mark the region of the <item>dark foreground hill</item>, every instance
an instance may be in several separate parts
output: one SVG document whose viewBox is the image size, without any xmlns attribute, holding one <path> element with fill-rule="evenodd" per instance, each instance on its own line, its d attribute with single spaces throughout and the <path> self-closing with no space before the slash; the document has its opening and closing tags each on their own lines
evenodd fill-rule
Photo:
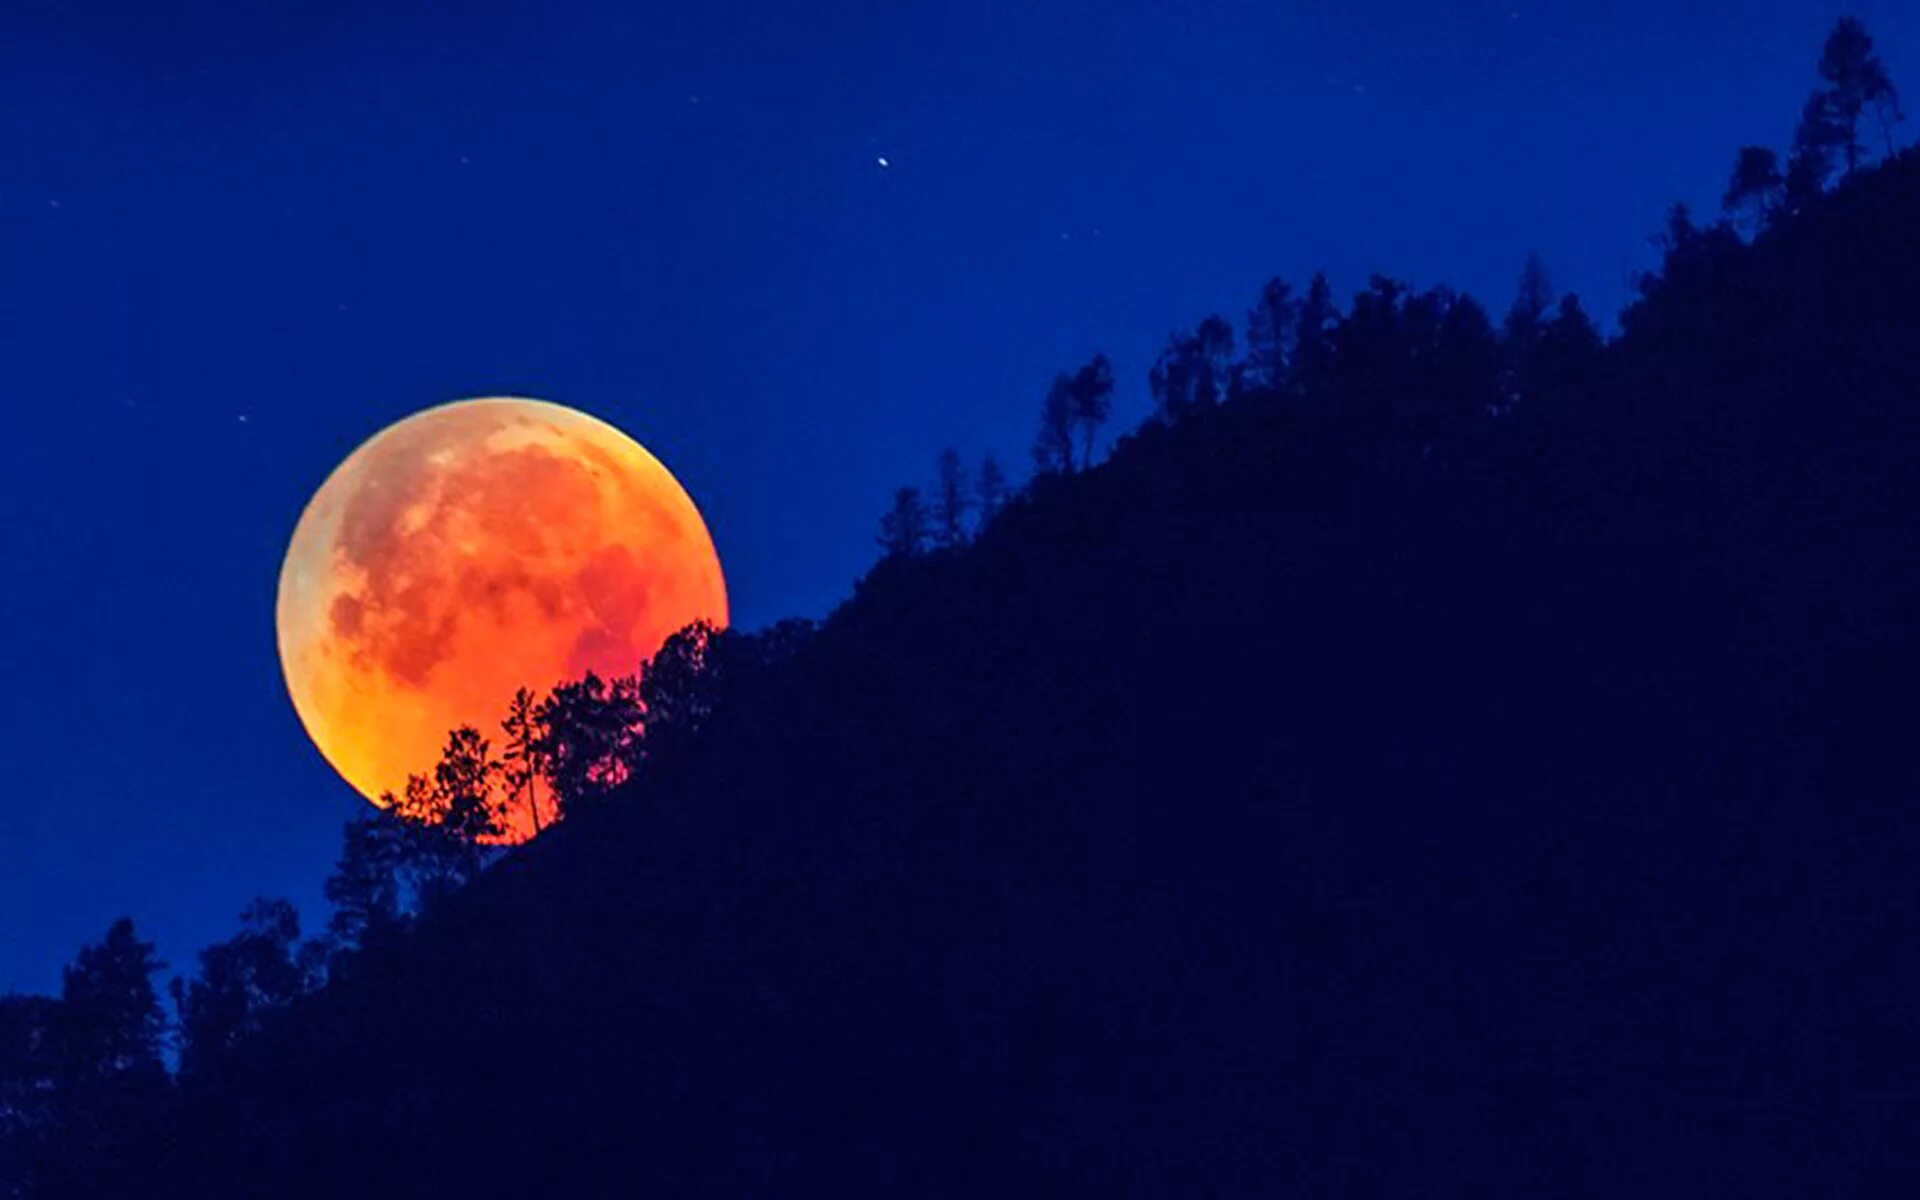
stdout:
<svg viewBox="0 0 1920 1200">
<path fill-rule="evenodd" d="M 1625 335 L 1544 400 L 1441 432 L 1376 412 L 1257 394 L 1136 435 L 1098 469 L 1038 486 L 965 552 L 881 565 L 805 650 L 740 695 L 687 756 L 621 807 L 568 821 L 257 1039 L 144 1134 L 124 1194 L 446 1196 L 468 1194 L 1865 1195 L 1915 1167 L 1920 1095 L 1920 750 L 1913 699 L 1920 655 L 1920 163 L 1908 158 L 1856 180 L 1746 248 L 1724 233 L 1678 231 L 1664 280 L 1625 318 Z"/>
</svg>

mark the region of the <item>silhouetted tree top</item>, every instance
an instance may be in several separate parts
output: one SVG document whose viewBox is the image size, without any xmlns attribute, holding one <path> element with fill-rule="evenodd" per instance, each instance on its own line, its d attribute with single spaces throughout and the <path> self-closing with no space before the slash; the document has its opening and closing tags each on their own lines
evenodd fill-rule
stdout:
<svg viewBox="0 0 1920 1200">
<path fill-rule="evenodd" d="M 1199 410 L 1212 407 L 1227 398 L 1234 341 L 1231 325 L 1217 315 L 1208 315 L 1192 333 L 1175 333 L 1149 372 L 1149 385 L 1159 419 L 1173 423 Z"/>
<path fill-rule="evenodd" d="M 505 803 L 499 795 L 500 764 L 492 757 L 490 743 L 476 728 L 464 727 L 452 731 L 439 763 L 433 768 L 438 825 L 454 838 L 473 844 L 499 835 L 504 831 L 499 818 Z"/>
<path fill-rule="evenodd" d="M 153 944 L 137 937 L 132 920 L 123 918 L 112 924 L 102 941 L 84 947 L 63 974 L 61 998 L 61 1063 L 70 1078 L 91 1079 L 159 1070 L 166 1023 L 153 976 L 165 965 L 158 960 Z"/>
<path fill-rule="evenodd" d="M 942 549 L 955 549 L 966 542 L 966 518 L 974 503 L 966 473 L 956 449 L 948 448 L 942 452 L 937 462 L 932 514 L 932 541 Z"/>
<path fill-rule="evenodd" d="M 1525 344 L 1537 338 L 1556 298 L 1545 262 L 1537 253 L 1528 255 L 1519 278 L 1515 296 L 1505 320 L 1505 332 L 1509 339 Z"/>
<path fill-rule="evenodd" d="M 1841 144 L 1846 136 L 1843 128 L 1833 113 L 1829 100 L 1824 93 L 1815 93 L 1806 101 L 1793 135 L 1784 182 L 1787 201 L 1796 209 L 1802 208 L 1823 192 L 1834 171 Z"/>
<path fill-rule="evenodd" d="M 641 743 L 644 760 L 649 761 L 691 742 L 713 717 L 722 687 L 738 653 L 736 639 L 703 620 L 674 633 L 641 671 L 638 690 L 643 732 Z"/>
<path fill-rule="evenodd" d="M 175 979 L 173 989 L 180 1027 L 180 1072 L 184 1078 L 206 1070 L 245 1039 L 257 1034 L 271 1014 L 283 1011 L 308 990 L 314 979 L 299 954 L 300 926 L 297 910 L 285 900 L 259 899 L 241 914 L 241 932 L 200 952 L 200 972 L 193 980 Z"/>
<path fill-rule="evenodd" d="M 1333 336 L 1340 319 L 1329 282 L 1324 273 L 1315 273 L 1299 306 L 1290 365 L 1289 392 L 1298 400 L 1315 403 L 1325 400 L 1333 383 L 1335 350 Z"/>
<path fill-rule="evenodd" d="M 929 523 L 925 505 L 918 488 L 903 487 L 896 490 L 892 506 L 882 518 L 878 541 L 885 558 L 911 558 L 923 552 L 927 545 Z"/>
<path fill-rule="evenodd" d="M 401 924 L 403 913 L 402 887 L 399 875 L 405 855 L 403 844 L 406 834 L 399 817 L 386 810 L 374 809 L 345 823 L 342 838 L 342 850 L 333 874 L 325 881 L 324 896 L 333 907 L 327 934 L 337 954 L 352 955 L 370 942 L 388 935 Z"/>
<path fill-rule="evenodd" d="M 1245 388 L 1279 393 L 1287 389 L 1289 366 L 1297 333 L 1300 305 L 1287 282 L 1275 276 L 1264 285 L 1255 303 L 1248 312 L 1246 334 L 1246 356 L 1243 366 L 1242 383 Z"/>
<path fill-rule="evenodd" d="M 549 765 L 550 791 L 556 799 L 559 817 L 565 818 L 577 809 L 607 798 L 635 773 L 641 752 L 640 733 L 643 707 L 639 699 L 637 678 L 629 675 L 606 680 L 589 671 L 583 678 L 556 686 L 536 711 L 543 733 L 540 751 Z"/>
<path fill-rule="evenodd" d="M 1074 373 L 1069 391 L 1073 424 L 1080 430 L 1082 439 L 1081 467 L 1092 467 L 1096 433 L 1109 417 L 1114 381 L 1110 362 L 1104 354 L 1097 355 Z"/>
<path fill-rule="evenodd" d="M 1729 184 L 1722 198 L 1722 210 L 1731 218 L 1751 229 L 1758 229 L 1770 222 L 1785 202 L 1785 178 L 1781 171 L 1776 153 L 1768 147 L 1748 146 L 1740 150 Z"/>
<path fill-rule="evenodd" d="M 992 455 L 987 455 L 983 459 L 976 475 L 977 515 L 978 528 L 985 529 L 1006 502 L 1008 487 L 1005 475 Z"/>
<path fill-rule="evenodd" d="M 1832 122 L 1835 140 L 1849 175 L 1858 169 L 1864 153 L 1859 126 L 1864 114 L 1871 110 L 1878 118 L 1889 156 L 1893 153 L 1892 125 L 1901 118 L 1897 92 L 1863 25 L 1855 17 L 1840 17 L 1826 40 L 1818 65 L 1819 76 L 1829 85 L 1822 96 L 1822 108 Z"/>
<path fill-rule="evenodd" d="M 501 726 L 506 738 L 502 754 L 501 778 L 507 792 L 503 816 L 509 823 L 519 811 L 524 811 L 535 836 L 543 830 L 546 820 L 541 807 L 540 790 L 549 765 L 542 749 L 542 735 L 536 712 L 538 702 L 533 693 L 524 686 L 517 689 Z"/>
<path fill-rule="evenodd" d="M 1049 386 L 1042 407 L 1039 426 L 1031 452 L 1035 475 L 1069 474 L 1075 467 L 1075 431 L 1077 420 L 1075 406 L 1073 377 L 1065 372 L 1055 377 Z"/>
<path fill-rule="evenodd" d="M 1808 96 L 1794 130 L 1784 170 L 1763 147 L 1743 148 L 1723 202 L 1728 214 L 1752 229 L 1767 225 L 1783 213 L 1804 211 L 1824 191 L 1838 168 L 1850 176 L 1858 170 L 1866 154 L 1861 132 L 1861 121 L 1870 113 L 1879 125 L 1888 157 L 1894 153 L 1893 126 L 1902 119 L 1897 92 L 1864 27 L 1856 18 L 1842 17 L 1830 31 L 1817 65 L 1824 86 Z"/>
</svg>

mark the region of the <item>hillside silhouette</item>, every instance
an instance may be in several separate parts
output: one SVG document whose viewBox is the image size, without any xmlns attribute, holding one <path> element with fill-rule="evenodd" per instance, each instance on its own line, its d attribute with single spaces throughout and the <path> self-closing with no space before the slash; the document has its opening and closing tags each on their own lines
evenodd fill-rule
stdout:
<svg viewBox="0 0 1920 1200">
<path fill-rule="evenodd" d="M 1091 447 L 1105 395 L 1094 363 L 1050 392 L 1032 483 L 966 537 L 904 495 L 889 514 L 883 558 L 832 617 L 702 691 L 701 719 L 576 811 L 354 956 L 250 1035 L 40 1172 L 38 1195 L 977 1194 L 1223 1195 L 1878 1194 L 1915 1166 L 1920 830 L 1912 696 L 1920 658 L 1920 157 L 1908 152 L 1770 205 L 1751 236 L 1674 213 L 1663 260 L 1609 342 L 1531 268 L 1503 325 L 1470 299 L 1376 279 L 1346 311 L 1308 317 L 1320 288 L 1289 299 L 1286 352 L 1234 371 L 1205 323 L 1174 339 L 1154 374 L 1161 412 L 1098 462 Z"/>
</svg>

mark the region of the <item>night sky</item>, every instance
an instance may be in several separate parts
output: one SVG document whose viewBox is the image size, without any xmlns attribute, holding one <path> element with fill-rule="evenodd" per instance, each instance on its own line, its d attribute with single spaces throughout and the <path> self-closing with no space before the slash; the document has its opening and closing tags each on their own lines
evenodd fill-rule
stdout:
<svg viewBox="0 0 1920 1200">
<path fill-rule="evenodd" d="M 1267 0 L 1261 3 L 733 4 L 651 18 L 627 2 L 556 5 L 564 16 L 480 3 L 161 3 L 12 6 L 0 22 L 0 347 L 6 420 L 0 443 L 0 748 L 0 989 L 52 989 L 77 945 L 131 913 L 179 969 L 257 894 L 290 896 L 316 927 L 341 824 L 360 802 L 310 746 L 284 695 L 271 622 L 279 561 L 302 505 L 336 462 L 381 426 L 425 405 L 476 394 L 529 394 L 585 408 L 636 435 L 680 476 L 709 519 L 742 626 L 826 612 L 874 558 L 873 525 L 894 485 L 923 479 L 944 444 L 1023 470 L 1037 402 L 1051 373 L 1105 349 L 1121 380 L 1116 428 L 1145 413 L 1144 369 L 1171 329 L 1218 309 L 1238 323 L 1264 277 L 1327 270 L 1344 299 L 1373 271 L 1470 290 L 1501 310 L 1529 250 L 1603 317 L 1617 312 L 1671 201 L 1712 211 L 1738 144 L 1786 141 L 1826 28 L 1845 9 L 1863 16 L 1895 70 L 1920 60 L 1920 15 L 1893 1 Z"/>
</svg>

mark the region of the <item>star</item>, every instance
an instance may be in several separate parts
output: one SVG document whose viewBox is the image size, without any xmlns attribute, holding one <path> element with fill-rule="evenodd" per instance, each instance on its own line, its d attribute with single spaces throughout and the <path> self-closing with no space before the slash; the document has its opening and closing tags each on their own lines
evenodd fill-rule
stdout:
<svg viewBox="0 0 1920 1200">
<path fill-rule="evenodd" d="M 876 158 L 877 165 L 882 168 L 889 168 L 891 165 L 889 159 L 883 155 Z"/>
</svg>

